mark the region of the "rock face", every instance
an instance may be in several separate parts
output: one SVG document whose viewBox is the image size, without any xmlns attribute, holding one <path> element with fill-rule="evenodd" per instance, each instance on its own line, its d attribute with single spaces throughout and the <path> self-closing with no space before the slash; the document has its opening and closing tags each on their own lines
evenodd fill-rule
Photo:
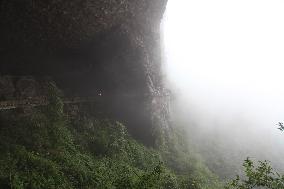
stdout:
<svg viewBox="0 0 284 189">
<path fill-rule="evenodd" d="M 6 77 L 0 77 L 0 99 L 3 100 L 10 99 L 8 98 L 12 98 L 14 97 L 15 87 L 14 87 L 12 78 L 10 77 L 4 76 Z"/>
<path fill-rule="evenodd" d="M 47 89 L 49 81 L 48 78 L 44 79 L 35 78 L 32 76 L 0 76 L 0 99 L 1 101 L 18 100 L 24 100 L 29 99 L 46 96 L 47 92 Z"/>
<path fill-rule="evenodd" d="M 131 133 L 138 138 L 147 138 L 148 143 L 153 143 L 152 131 L 158 127 L 164 130 L 168 130 L 168 103 L 169 95 L 163 88 L 161 80 L 160 24 L 167 0 L 57 0 L 20 0 L 0 0 L 0 13 L 0 75 L 31 75 L 35 77 L 50 76 L 56 82 L 66 95 L 100 96 L 106 99 L 101 106 L 108 115 L 125 123 L 129 128 Z M 22 91 L 29 96 L 33 95 L 36 82 L 32 83 L 28 78 L 22 80 L 16 88 L 23 87 Z M 9 84 L 10 80 L 1 76 L 0 87 L 0 93 L 7 95 L 14 92 L 13 85 Z"/>
</svg>

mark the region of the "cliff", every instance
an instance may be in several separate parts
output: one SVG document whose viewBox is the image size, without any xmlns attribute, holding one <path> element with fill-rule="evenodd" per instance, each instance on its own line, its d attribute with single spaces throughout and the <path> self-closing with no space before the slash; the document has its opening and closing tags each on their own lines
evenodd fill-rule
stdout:
<svg viewBox="0 0 284 189">
<path fill-rule="evenodd" d="M 99 97 L 103 99 L 99 106 L 107 116 L 120 121 L 126 124 L 131 134 L 137 138 L 146 141 L 150 144 L 154 143 L 153 131 L 164 132 L 169 130 L 168 108 L 169 104 L 169 92 L 164 89 L 161 81 L 160 24 L 167 0 L 98 0 L 94 1 L 88 0 L 74 0 L 70 1 L 58 0 L 47 1 L 43 0 L 25 0 L 21 1 L 15 0 L 2 0 L 0 6 L 0 72 L 1 76 L 0 83 L 0 95 L 2 99 L 17 98 L 23 99 L 35 96 L 38 92 L 35 86 L 40 86 L 41 81 L 52 78 L 63 92 L 65 96 L 78 96 Z M 29 74 L 29 80 L 25 79 Z"/>
</svg>

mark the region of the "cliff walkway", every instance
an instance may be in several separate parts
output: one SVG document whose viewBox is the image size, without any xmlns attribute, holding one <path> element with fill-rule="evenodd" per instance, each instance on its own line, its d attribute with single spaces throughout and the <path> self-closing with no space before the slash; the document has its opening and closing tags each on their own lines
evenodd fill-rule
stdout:
<svg viewBox="0 0 284 189">
<path fill-rule="evenodd" d="M 49 104 L 49 102 L 47 98 L 45 97 L 33 97 L 33 98 L 14 100 L 12 100 L 0 101 L 0 110 L 6 110 L 19 108 L 30 107 L 44 106 Z M 63 101 L 64 104 L 75 104 L 87 102 L 93 102 L 99 99 L 97 98 L 99 97 L 75 97 L 71 98 L 64 98 Z"/>
<path fill-rule="evenodd" d="M 96 95 L 89 97 L 75 97 L 63 98 L 63 103 L 66 104 L 77 104 L 89 102 L 99 102 L 103 100 L 118 99 L 124 98 L 131 99 L 139 97 L 147 98 L 151 97 L 152 98 L 170 98 L 171 96 L 170 92 L 166 91 L 160 93 L 157 92 L 152 94 L 142 94 L 144 95 L 130 94 L 110 95 L 103 95 L 100 93 Z M 0 101 L 0 111 L 2 110 L 6 110 L 20 108 L 31 107 L 44 106 L 49 104 L 48 98 L 45 96 L 40 96 L 36 97 L 32 97 L 23 99 L 1 100 Z"/>
</svg>

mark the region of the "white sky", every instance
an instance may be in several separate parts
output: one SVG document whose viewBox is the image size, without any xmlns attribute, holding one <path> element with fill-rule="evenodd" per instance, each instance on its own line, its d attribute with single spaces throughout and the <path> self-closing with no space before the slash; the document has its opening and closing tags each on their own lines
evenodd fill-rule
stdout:
<svg viewBox="0 0 284 189">
<path fill-rule="evenodd" d="M 203 116 L 218 119 L 231 118 L 238 115 L 243 114 L 245 118 L 258 124 L 262 124 L 262 128 L 277 135 L 280 133 L 276 128 L 275 124 L 280 121 L 284 121 L 284 0 L 169 0 L 163 24 L 166 61 L 165 71 L 171 85 L 178 89 L 182 98 L 186 99 L 191 108 L 197 107 Z"/>
</svg>

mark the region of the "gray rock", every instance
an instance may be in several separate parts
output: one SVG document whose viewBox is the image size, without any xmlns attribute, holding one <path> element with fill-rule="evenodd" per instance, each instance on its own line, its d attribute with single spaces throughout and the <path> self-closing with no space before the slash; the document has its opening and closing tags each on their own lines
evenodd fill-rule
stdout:
<svg viewBox="0 0 284 189">
<path fill-rule="evenodd" d="M 6 100 L 11 99 L 14 97 L 15 87 L 14 88 L 12 77 L 6 76 L 0 76 L 0 97 L 2 100 Z"/>
</svg>

